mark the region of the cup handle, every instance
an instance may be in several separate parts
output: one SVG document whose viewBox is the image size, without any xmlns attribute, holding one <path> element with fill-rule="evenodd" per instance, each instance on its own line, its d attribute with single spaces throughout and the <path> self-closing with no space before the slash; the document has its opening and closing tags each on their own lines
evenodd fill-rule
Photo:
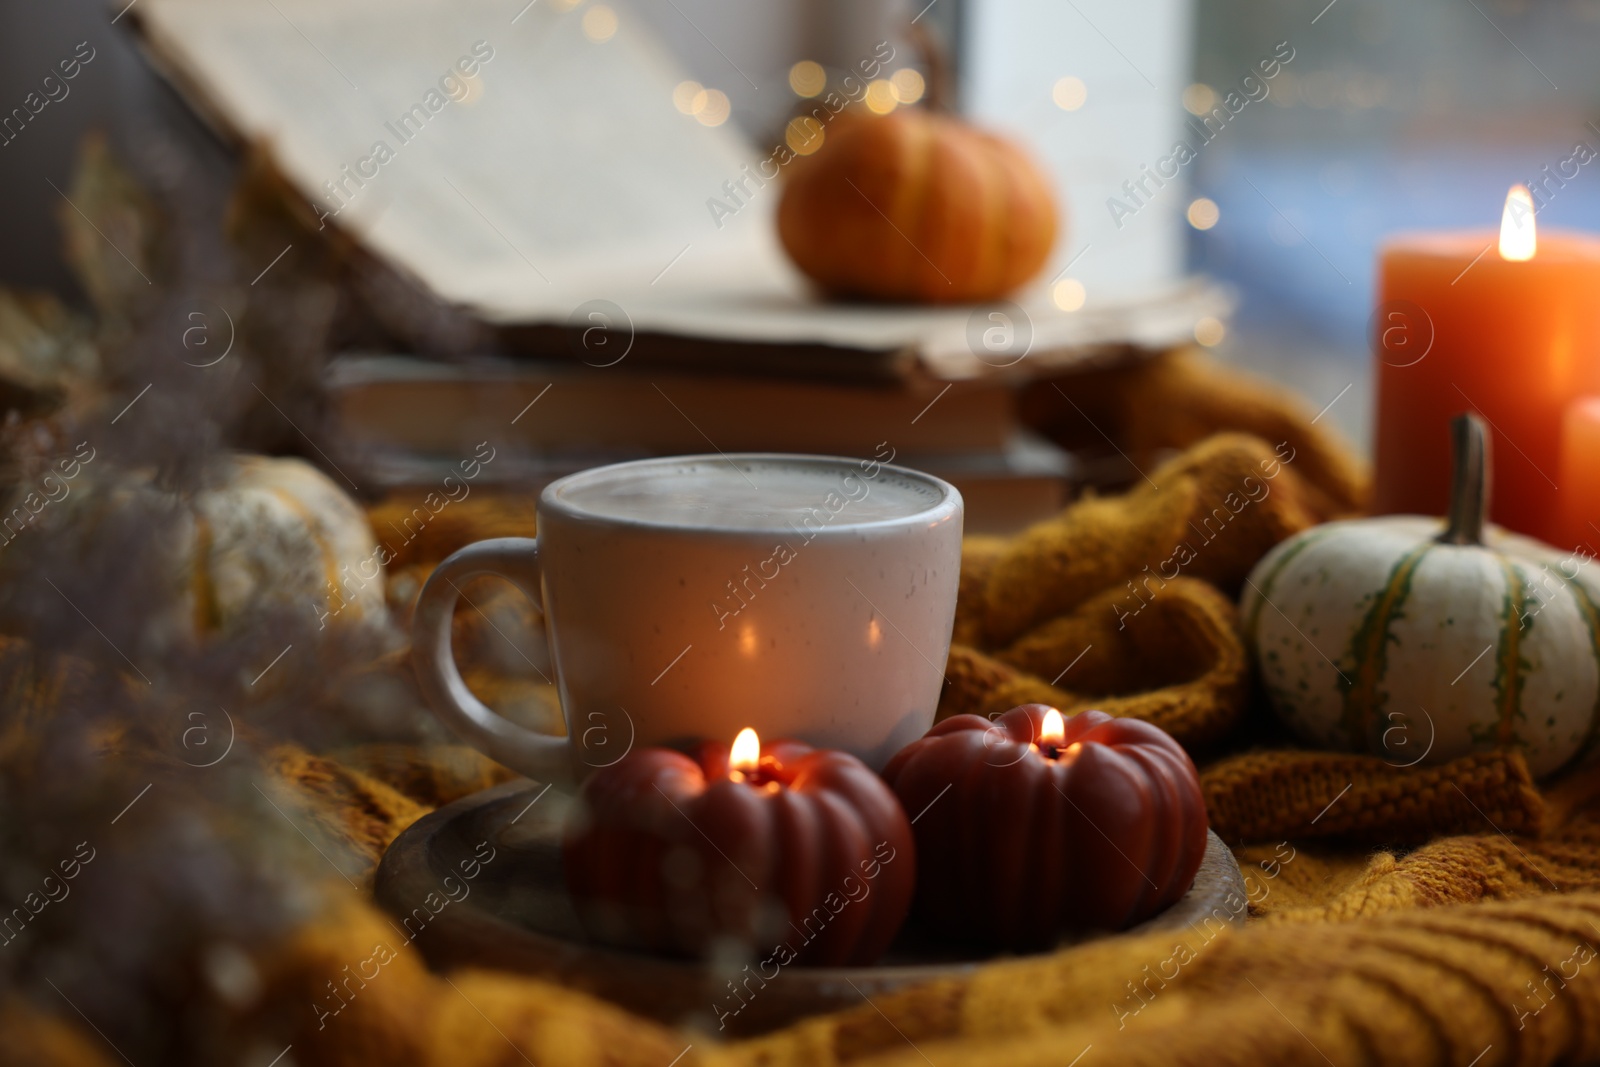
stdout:
<svg viewBox="0 0 1600 1067">
<path fill-rule="evenodd" d="M 462 583 L 480 575 L 492 574 L 510 580 L 543 610 L 537 540 L 530 538 L 498 538 L 470 544 L 448 557 L 433 571 L 419 594 L 412 622 L 413 661 L 422 693 L 436 716 L 459 737 L 499 763 L 541 781 L 571 781 L 572 771 L 568 738 L 535 733 L 500 716 L 475 697 L 463 681 L 454 659 L 452 645 L 452 619 Z"/>
</svg>

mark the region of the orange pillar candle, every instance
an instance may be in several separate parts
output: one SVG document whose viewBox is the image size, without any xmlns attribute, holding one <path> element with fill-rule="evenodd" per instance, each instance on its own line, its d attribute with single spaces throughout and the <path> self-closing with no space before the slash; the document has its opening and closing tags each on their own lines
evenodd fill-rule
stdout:
<svg viewBox="0 0 1600 1067">
<path fill-rule="evenodd" d="M 1589 555 L 1600 555 L 1600 395 L 1579 397 L 1567 406 L 1562 420 L 1559 481 L 1560 491 L 1561 539 L 1555 543 L 1564 548 L 1580 548 Z"/>
<path fill-rule="evenodd" d="M 1559 501 L 1562 494 L 1560 452 L 1562 414 L 1570 398 L 1600 390 L 1600 238 L 1572 233 L 1535 234 L 1533 207 L 1527 189 L 1517 186 L 1508 196 L 1500 231 L 1401 235 L 1382 249 L 1379 276 L 1379 307 L 1373 323 L 1377 381 L 1374 510 L 1378 513 L 1444 514 L 1450 482 L 1450 419 L 1460 411 L 1475 410 L 1490 424 L 1494 446 L 1491 518 L 1499 524 L 1548 541 L 1562 538 Z"/>
</svg>

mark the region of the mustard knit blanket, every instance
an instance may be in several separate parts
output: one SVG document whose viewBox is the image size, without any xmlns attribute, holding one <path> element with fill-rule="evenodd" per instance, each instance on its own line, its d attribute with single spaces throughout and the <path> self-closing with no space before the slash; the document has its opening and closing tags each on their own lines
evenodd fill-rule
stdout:
<svg viewBox="0 0 1600 1067">
<path fill-rule="evenodd" d="M 756 1065 L 1205 1064 L 1547 1064 L 1600 1058 L 1600 782 L 1584 771 L 1539 789 L 1514 751 L 1400 771 L 1375 758 L 1298 750 L 1260 711 L 1234 611 L 1236 589 L 1255 560 L 1285 536 L 1363 505 L 1363 474 L 1293 401 L 1181 354 L 1086 381 L 1072 412 L 1032 395 L 1038 423 L 1087 415 L 1119 439 L 1142 474 L 1127 493 L 1089 497 L 1014 539 L 969 539 L 942 714 L 997 711 L 1030 700 L 1146 718 L 1174 734 L 1199 763 L 1212 826 L 1233 848 L 1245 872 L 1251 917 L 1244 927 L 1154 933 L 992 964 L 963 979 L 933 983 L 738 1043 L 672 1030 L 567 989 L 482 969 L 435 974 L 368 898 L 371 870 L 395 835 L 426 811 L 508 776 L 459 746 L 359 745 L 316 751 L 292 744 L 268 748 L 261 773 L 302 831 L 328 844 L 342 864 L 273 947 L 251 956 L 252 996 L 214 1014 L 251 1063 L 346 1064 L 674 1067 Z M 76 1005 L 15 995 L 0 1004 L 0 1039 L 13 1063 L 116 1064 L 124 1059 Z M 464 503 L 391 566 L 391 581 L 409 587 L 449 550 L 478 537 L 531 529 L 531 501 L 496 499 Z M 9 645 L 0 656 L 0 689 L 47 716 L 62 687 Z M 333 1020 L 307 1010 L 353 965 L 378 970 Z M 462 612 L 456 647 L 469 650 L 486 619 Z M 496 691 L 489 666 L 467 671 L 480 692 Z M 0 738 L 9 759 L 27 750 L 26 737 Z"/>
</svg>

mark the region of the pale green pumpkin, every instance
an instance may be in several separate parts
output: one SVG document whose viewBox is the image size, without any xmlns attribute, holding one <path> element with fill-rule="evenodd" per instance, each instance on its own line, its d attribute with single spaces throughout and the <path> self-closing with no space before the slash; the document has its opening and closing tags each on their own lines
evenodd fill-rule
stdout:
<svg viewBox="0 0 1600 1067">
<path fill-rule="evenodd" d="M 158 514 L 166 524 L 159 563 L 164 596 L 145 607 L 145 626 L 157 641 L 190 641 L 215 635 L 248 633 L 281 614 L 319 634 L 333 627 L 359 626 L 388 642 L 395 636 L 384 596 L 386 550 L 380 549 L 363 509 L 328 477 L 299 458 L 233 454 L 218 458 L 207 486 L 180 495 L 159 486 L 151 469 L 102 473 L 85 465 L 83 477 L 60 490 L 60 503 L 18 506 L 0 514 L 11 521 L 12 536 L 48 536 L 71 529 L 88 547 L 110 552 L 105 523 L 115 514 Z M 6 567 L 15 556 L 0 554 L 0 581 Z M 29 529 L 34 512 L 40 514 L 38 529 Z"/>
<path fill-rule="evenodd" d="M 1272 706 L 1289 727 L 1315 745 L 1378 753 L 1396 766 L 1440 762 L 1494 747 L 1521 747 L 1535 775 L 1549 774 L 1587 753 L 1600 737 L 1600 574 L 1593 559 L 1484 525 L 1485 437 L 1474 416 L 1458 420 L 1458 470 L 1450 520 L 1405 516 L 1335 522 L 1314 528 L 1280 544 L 1256 566 L 1244 587 L 1242 609 L 1246 634 Z"/>
</svg>

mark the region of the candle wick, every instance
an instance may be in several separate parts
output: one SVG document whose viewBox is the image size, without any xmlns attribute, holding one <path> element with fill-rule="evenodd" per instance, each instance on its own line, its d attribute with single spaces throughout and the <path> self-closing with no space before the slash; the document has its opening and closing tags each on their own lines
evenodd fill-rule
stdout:
<svg viewBox="0 0 1600 1067">
<path fill-rule="evenodd" d="M 769 789 L 781 788 L 781 784 L 768 768 L 758 767 L 749 770 L 737 769 L 730 769 L 729 776 L 731 780 Z"/>
</svg>

